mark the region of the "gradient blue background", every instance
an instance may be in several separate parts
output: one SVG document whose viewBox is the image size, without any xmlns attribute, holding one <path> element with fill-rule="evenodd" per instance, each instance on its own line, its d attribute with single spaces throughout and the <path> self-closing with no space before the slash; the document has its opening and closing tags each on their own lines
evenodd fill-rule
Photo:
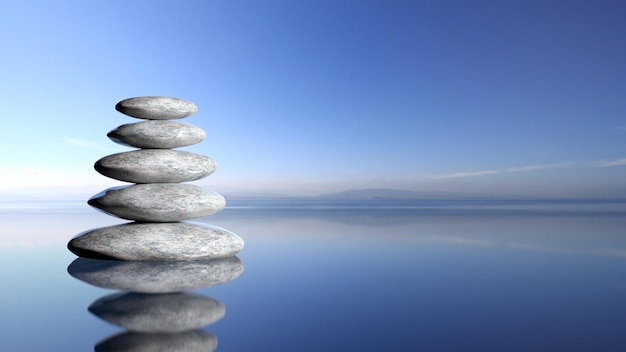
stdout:
<svg viewBox="0 0 626 352">
<path fill-rule="evenodd" d="M 197 114 L 183 121 L 205 128 L 208 135 L 203 143 L 186 149 L 214 157 L 221 168 L 201 183 L 218 191 L 264 191 L 291 194 L 317 194 L 352 188 L 376 187 L 542 196 L 592 197 L 624 197 L 626 193 L 626 75 L 625 66 L 626 4 L 622 1 L 451 1 L 278 1 L 5 1 L 0 3 L 0 97 L 0 144 L 0 191 L 6 195 L 75 195 L 78 200 L 117 183 L 97 174 L 91 167 L 99 157 L 128 149 L 110 142 L 104 134 L 120 124 L 138 121 L 115 112 L 113 106 L 122 98 L 147 95 L 167 95 L 191 100 L 200 107 Z"/>
</svg>

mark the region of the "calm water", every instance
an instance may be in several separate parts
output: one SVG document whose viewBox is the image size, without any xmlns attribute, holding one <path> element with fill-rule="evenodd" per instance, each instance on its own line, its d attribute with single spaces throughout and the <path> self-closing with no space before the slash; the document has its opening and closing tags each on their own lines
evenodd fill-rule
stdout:
<svg viewBox="0 0 626 352">
<path fill-rule="evenodd" d="M 0 351 L 93 351 L 117 345 L 117 350 L 144 351 L 152 344 L 184 343 L 190 351 L 197 344 L 207 351 L 216 340 L 218 351 L 626 351 L 626 203 L 502 202 L 442 202 L 366 203 L 244 202 L 232 201 L 229 209 L 202 221 L 226 228 L 242 236 L 247 244 L 238 257 L 246 268 L 236 279 L 220 285 L 192 290 L 192 297 L 203 302 L 217 301 L 226 308 L 222 318 L 192 333 L 132 333 L 87 311 L 97 300 L 121 292 L 115 289 L 98 287 L 71 276 L 66 269 L 77 258 L 64 248 L 68 240 L 84 230 L 124 222 L 77 203 L 0 203 L 0 241 L 2 322 Z M 134 316 L 110 309 L 128 325 Z M 172 298 L 183 312 L 186 298 Z"/>
</svg>

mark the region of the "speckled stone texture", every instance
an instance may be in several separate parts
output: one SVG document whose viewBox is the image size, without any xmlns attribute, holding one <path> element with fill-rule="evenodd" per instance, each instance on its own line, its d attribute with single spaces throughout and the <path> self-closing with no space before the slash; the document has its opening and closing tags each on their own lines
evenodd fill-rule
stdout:
<svg viewBox="0 0 626 352">
<path fill-rule="evenodd" d="M 106 134 L 113 142 L 141 149 L 106 156 L 95 162 L 94 167 L 100 174 L 132 185 L 109 188 L 89 199 L 88 204 L 110 215 L 136 222 L 91 230 L 81 234 L 68 243 L 68 248 L 80 257 L 96 260 L 109 260 L 139 262 L 163 262 L 196 261 L 232 257 L 242 249 L 244 244 L 240 237 L 224 229 L 181 222 L 187 220 L 205 217 L 220 211 L 225 207 L 225 198 L 219 194 L 195 185 L 185 183 L 203 178 L 215 172 L 217 165 L 211 158 L 203 155 L 173 149 L 198 143 L 206 137 L 206 132 L 195 126 L 170 120 L 184 118 L 197 112 L 196 104 L 182 99 L 163 96 L 145 96 L 121 100 L 114 108 L 121 113 L 147 121 L 122 125 Z M 140 290 L 156 293 L 177 289 L 181 290 L 212 285 L 227 279 L 223 277 L 215 279 L 206 277 L 204 270 L 211 270 L 216 267 L 214 262 L 209 269 L 200 265 L 171 268 L 161 265 L 159 269 L 150 270 L 117 266 L 107 268 L 106 272 L 113 272 L 107 279 L 91 270 L 85 280 L 91 280 L 104 287 Z M 236 277 L 244 268 L 240 265 L 222 271 L 225 277 Z M 134 270 L 134 275 L 119 273 L 124 270 Z M 159 283 L 144 276 L 159 276 Z"/>
<path fill-rule="evenodd" d="M 111 140 L 119 144 L 134 147 L 148 149 L 170 149 L 193 145 L 202 141 L 206 136 L 205 131 L 198 127 L 181 122 L 165 120 L 150 120 L 129 124 L 124 124 L 109 132 L 107 135 Z"/>
<path fill-rule="evenodd" d="M 154 120 L 164 120 L 184 118 L 197 112 L 197 106 L 191 102 L 178 98 L 159 96 L 147 96 L 145 97 L 136 97 L 123 100 L 116 104 L 116 110 L 126 115 L 136 118 Z"/>
<path fill-rule="evenodd" d="M 77 258 L 68 266 L 67 271 L 71 276 L 95 286 L 109 289 L 145 293 L 159 293 L 180 292 L 215 286 L 234 280 L 244 271 L 244 265 L 238 257 L 233 257 L 205 260 L 181 261 L 119 261 L 84 258 Z"/>
<path fill-rule="evenodd" d="M 126 332 L 114 335 L 96 344 L 94 348 L 95 352 L 169 352 L 173 351 L 196 352 L 211 352 L 215 350 L 217 346 L 217 340 L 215 336 L 210 333 L 203 330 L 193 330 L 179 333 L 148 333 Z"/>
<path fill-rule="evenodd" d="M 150 294 L 129 292 L 131 293 L 118 293 L 106 296 L 96 301 L 87 308 L 91 313 L 108 322 L 124 328 L 130 331 L 141 332 L 179 332 L 196 329 L 214 323 L 223 317 L 225 313 L 225 308 L 222 303 L 205 296 L 187 293 Z"/>
<path fill-rule="evenodd" d="M 190 260 L 224 258 L 235 255 L 243 248 L 244 242 L 240 237 L 224 229 L 209 225 L 204 226 L 182 222 L 176 223 L 132 223 L 100 228 L 83 233 L 69 242 L 68 247 L 72 252 L 83 257 L 105 259 L 144 261 Z"/>
<path fill-rule="evenodd" d="M 203 217 L 213 214 L 223 209 L 225 205 L 225 199 L 218 193 L 204 190 L 200 187 L 189 184 L 165 183 L 139 184 L 128 186 L 111 188 L 89 199 L 88 204 L 107 213 L 124 219 L 148 222 L 174 222 Z"/>
<path fill-rule="evenodd" d="M 216 170 L 217 165 L 211 158 L 201 155 L 184 151 L 163 149 L 144 149 L 108 155 L 95 162 L 94 169 L 105 176 L 122 181 L 136 183 L 174 183 L 192 181 L 206 177 Z"/>
</svg>

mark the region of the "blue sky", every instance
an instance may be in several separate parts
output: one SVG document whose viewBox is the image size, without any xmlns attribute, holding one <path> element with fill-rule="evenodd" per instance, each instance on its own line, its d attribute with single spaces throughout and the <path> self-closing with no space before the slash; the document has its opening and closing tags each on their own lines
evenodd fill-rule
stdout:
<svg viewBox="0 0 626 352">
<path fill-rule="evenodd" d="M 218 172 L 197 183 L 221 192 L 242 191 L 318 194 L 346 189 L 372 187 L 509 194 L 595 197 L 626 196 L 626 8 L 624 1 L 387 1 L 273 0 L 223 1 L 5 1 L 0 4 L 0 30 L 3 53 L 0 57 L 1 122 L 0 191 L 6 194 L 97 194 L 102 188 L 120 184 L 93 171 L 93 162 L 106 155 L 130 149 L 110 142 L 105 134 L 120 124 L 140 121 L 115 112 L 114 104 L 125 98 L 148 95 L 166 95 L 191 100 L 200 108 L 197 114 L 180 121 L 195 124 L 208 132 L 205 142 L 184 149 L 213 157 L 219 165 Z"/>
</svg>

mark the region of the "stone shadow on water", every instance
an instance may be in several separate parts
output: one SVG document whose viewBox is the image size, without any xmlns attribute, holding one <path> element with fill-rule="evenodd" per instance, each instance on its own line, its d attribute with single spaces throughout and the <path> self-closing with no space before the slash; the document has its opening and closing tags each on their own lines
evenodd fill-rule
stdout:
<svg viewBox="0 0 626 352">
<path fill-rule="evenodd" d="M 237 256 L 219 259 L 190 261 L 163 261 L 159 262 L 117 261 L 82 258 L 77 258 L 67 268 L 68 273 L 73 277 L 92 285 L 104 288 L 121 290 L 120 292 L 104 296 L 92 303 L 88 308 L 91 313 L 109 323 L 122 327 L 125 331 L 106 338 L 95 345 L 95 351 L 136 351 L 159 350 L 212 351 L 217 347 L 217 338 L 201 328 L 220 320 L 225 314 L 225 307 L 221 302 L 206 296 L 185 291 L 209 287 L 225 283 L 235 279 L 243 272 L 243 264 Z"/>
</svg>

